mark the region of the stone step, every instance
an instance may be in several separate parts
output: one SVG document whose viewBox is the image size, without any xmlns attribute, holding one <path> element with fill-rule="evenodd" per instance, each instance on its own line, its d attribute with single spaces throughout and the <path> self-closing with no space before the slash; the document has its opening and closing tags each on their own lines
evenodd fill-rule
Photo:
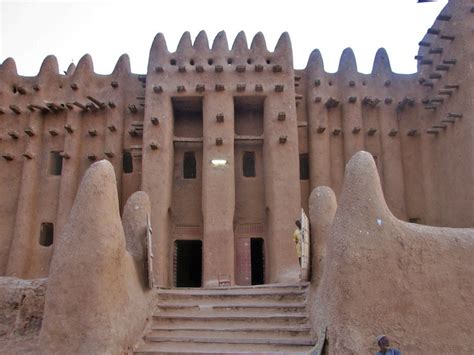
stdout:
<svg viewBox="0 0 474 355">
<path fill-rule="evenodd" d="M 193 322 L 180 322 L 173 324 L 163 324 L 163 322 L 158 322 L 151 325 L 151 330 L 167 330 L 171 331 L 176 330 L 196 331 L 198 330 L 221 331 L 225 332 L 230 331 L 265 331 L 288 332 L 309 332 L 312 328 L 308 325 L 301 324 L 287 325 L 280 325 L 272 323 L 267 323 L 256 325 L 254 323 L 234 322 L 231 323 L 227 322 L 212 322 L 204 321 L 200 322 L 197 321 Z"/>
<path fill-rule="evenodd" d="M 187 293 L 172 291 L 158 293 L 157 298 L 158 302 L 165 302 L 178 303 L 191 300 L 200 303 L 204 302 L 211 303 L 231 302 L 238 303 L 245 303 L 249 304 L 258 302 L 262 303 L 266 302 L 270 303 L 281 302 L 305 302 L 306 298 L 306 290 L 268 290 L 265 289 L 249 292 L 241 290 L 220 290 L 194 291 Z"/>
<path fill-rule="evenodd" d="M 305 294 L 306 287 L 273 288 L 266 287 L 264 288 L 223 288 L 215 289 L 193 288 L 184 288 L 162 289 L 158 289 L 157 293 L 160 296 L 172 295 L 170 296 L 183 296 L 187 297 L 192 296 L 205 296 L 209 297 L 216 296 L 256 296 L 279 295 L 298 295 Z"/>
<path fill-rule="evenodd" d="M 243 320 L 247 319 L 252 320 L 256 320 L 261 319 L 267 321 L 271 321 L 275 319 L 286 318 L 291 318 L 298 319 L 307 318 L 307 312 L 286 312 L 258 313 L 249 311 L 245 312 L 220 311 L 205 311 L 207 312 L 198 311 L 192 312 L 168 311 L 166 312 L 155 313 L 153 316 L 154 319 L 173 319 L 177 320 L 196 319 L 204 319 L 209 321 L 226 319 L 231 320 Z"/>
<path fill-rule="evenodd" d="M 250 317 L 256 314 L 261 315 L 279 315 L 300 314 L 304 314 L 306 308 L 279 308 L 275 307 L 271 308 L 257 308 L 257 309 L 250 307 L 220 307 L 212 308 L 204 306 L 203 307 L 167 308 L 160 308 L 154 311 L 154 315 L 159 316 L 168 316 L 172 317 L 182 315 L 189 315 L 198 316 L 204 314 L 211 316 L 217 316 L 238 314 Z"/>
<path fill-rule="evenodd" d="M 308 322 L 306 299 L 307 284 L 287 284 L 285 285 L 266 285 L 247 287 L 217 288 L 208 289 L 198 288 L 157 289 L 157 303 L 150 328 L 137 347 L 135 354 L 196 353 L 275 353 L 308 353 L 316 342 L 311 336 L 311 328 Z"/>
<path fill-rule="evenodd" d="M 252 309 L 264 309 L 268 308 L 283 309 L 305 309 L 306 305 L 304 302 L 268 302 L 257 300 L 251 302 L 235 301 L 224 300 L 218 301 L 212 299 L 196 300 L 194 298 L 189 300 L 175 301 L 171 300 L 158 302 L 157 307 L 159 309 L 177 309 L 184 308 L 182 309 L 197 308 L 209 309 L 230 308 L 234 308 L 241 309 L 245 308 Z"/>
<path fill-rule="evenodd" d="M 302 326 L 307 325 L 308 317 L 306 316 L 290 317 L 285 316 L 281 317 L 264 318 L 260 317 L 258 318 L 252 317 L 225 317 L 217 318 L 195 317 L 183 317 L 179 318 L 167 317 L 153 317 L 152 326 L 168 327 L 178 327 L 192 329 L 198 329 L 205 324 L 209 327 L 242 327 L 240 328 L 248 327 L 250 323 L 254 326 L 265 327 L 269 325 L 280 326 L 287 326 L 298 325 Z"/>
<path fill-rule="evenodd" d="M 186 292 L 190 290 L 195 291 L 200 291 L 204 292 L 208 291 L 239 290 L 252 292 L 250 291 L 255 290 L 273 290 L 296 289 L 305 289 L 309 286 L 310 282 L 301 282 L 299 283 L 293 283 L 269 284 L 246 286 L 233 286 L 221 287 L 199 288 L 189 288 L 185 287 L 173 288 L 157 288 L 157 292 L 177 291 L 175 292 Z"/>
<path fill-rule="evenodd" d="M 227 344 L 261 344 L 284 345 L 299 345 L 310 346 L 315 344 L 315 342 L 310 336 L 302 337 L 280 337 L 258 338 L 250 338 L 252 337 L 243 338 L 233 337 L 231 333 L 228 337 L 217 337 L 213 336 L 209 337 L 187 336 L 174 335 L 164 336 L 159 336 L 147 335 L 145 339 L 146 343 L 155 342 L 153 343 L 166 342 L 175 342 L 198 343 Z"/>
<path fill-rule="evenodd" d="M 157 341 L 154 339 L 168 339 L 171 337 L 175 339 L 193 339 L 197 341 L 199 339 L 227 339 L 231 338 L 237 341 L 245 343 L 248 339 L 268 342 L 284 338 L 287 339 L 302 339 L 304 340 L 310 337 L 309 331 L 288 331 L 264 330 L 260 329 L 246 330 L 233 329 L 229 326 L 228 330 L 213 329 L 213 330 L 198 329 L 190 330 L 151 330 L 145 337 L 145 341 Z"/>
<path fill-rule="evenodd" d="M 291 345 L 256 344 L 213 344 L 197 343 L 175 342 L 161 342 L 159 343 L 146 343 L 139 346 L 134 352 L 134 354 L 139 355 L 164 354 L 208 354 L 217 353 L 221 354 L 230 353 L 235 355 L 240 354 L 263 354 L 267 355 L 272 354 L 279 354 L 283 353 L 288 354 L 307 354 L 312 350 L 313 346 Z"/>
</svg>

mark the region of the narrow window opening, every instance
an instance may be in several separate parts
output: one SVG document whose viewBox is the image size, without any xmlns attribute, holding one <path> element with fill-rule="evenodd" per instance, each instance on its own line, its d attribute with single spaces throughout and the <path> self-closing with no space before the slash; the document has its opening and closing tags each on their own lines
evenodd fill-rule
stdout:
<svg viewBox="0 0 474 355">
<path fill-rule="evenodd" d="M 133 171 L 133 161 L 131 153 L 128 151 L 124 151 L 123 154 L 123 172 L 126 173 L 132 173 Z"/>
<path fill-rule="evenodd" d="M 252 59 L 250 58 L 247 59 L 247 64 L 252 64 Z"/>
<path fill-rule="evenodd" d="M 304 154 L 300 154 L 299 158 L 300 164 L 300 180 L 309 180 L 309 174 L 310 176 L 309 167 L 309 154 L 305 153 Z"/>
<path fill-rule="evenodd" d="M 61 175 L 62 171 L 63 157 L 61 156 L 61 152 L 57 151 L 52 151 L 50 154 L 50 174 L 53 175 L 57 175 L 55 176 Z"/>
<path fill-rule="evenodd" d="M 228 58 L 227 61 L 227 62 L 230 66 L 233 62 L 233 59 L 232 58 Z"/>
<path fill-rule="evenodd" d="M 190 61 L 190 65 L 193 66 L 194 66 L 195 62 L 194 59 L 191 59 Z"/>
<path fill-rule="evenodd" d="M 177 240 L 175 243 L 175 253 L 174 257 L 175 267 L 175 287 L 201 287 L 202 279 L 202 241 L 198 240 Z"/>
<path fill-rule="evenodd" d="M 264 240 L 261 238 L 251 238 L 251 284 L 254 285 L 264 284 Z"/>
<path fill-rule="evenodd" d="M 244 152 L 243 155 L 243 176 L 246 177 L 255 177 L 256 175 L 255 162 L 255 152 Z"/>
<path fill-rule="evenodd" d="M 194 151 L 184 152 L 183 165 L 183 178 L 186 179 L 195 179 L 197 174 L 196 173 L 196 162 L 195 153 Z"/>
<path fill-rule="evenodd" d="M 209 58 L 211 59 L 208 59 L 208 65 L 213 65 L 214 61 L 213 63 L 213 59 Z"/>
<path fill-rule="evenodd" d="M 53 244 L 54 232 L 54 227 L 53 223 L 45 222 L 41 223 L 40 232 L 39 244 L 43 246 L 47 247 Z"/>
<path fill-rule="evenodd" d="M 175 64 L 176 66 L 176 59 L 171 59 L 170 62 L 170 64 L 174 66 Z"/>
</svg>

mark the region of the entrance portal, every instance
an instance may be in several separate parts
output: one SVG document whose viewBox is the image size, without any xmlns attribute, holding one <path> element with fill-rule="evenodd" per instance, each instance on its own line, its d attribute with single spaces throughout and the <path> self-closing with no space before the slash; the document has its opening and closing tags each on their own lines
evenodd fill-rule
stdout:
<svg viewBox="0 0 474 355">
<path fill-rule="evenodd" d="M 175 266 L 175 287 L 201 287 L 202 279 L 202 241 L 198 240 L 177 240 L 175 243 L 174 266 Z"/>
<path fill-rule="evenodd" d="M 264 242 L 262 238 L 251 238 L 251 281 L 252 285 L 264 284 Z"/>
</svg>

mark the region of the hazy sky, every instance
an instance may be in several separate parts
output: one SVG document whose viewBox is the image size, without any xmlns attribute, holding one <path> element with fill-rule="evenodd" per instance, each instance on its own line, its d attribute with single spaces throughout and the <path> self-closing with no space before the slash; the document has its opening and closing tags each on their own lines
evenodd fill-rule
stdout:
<svg viewBox="0 0 474 355">
<path fill-rule="evenodd" d="M 256 32 L 262 31 L 266 38 L 268 48 L 272 51 L 282 32 L 288 31 L 292 40 L 295 68 L 304 68 L 312 49 L 319 48 L 322 53 L 326 71 L 333 72 L 337 70 L 340 55 L 345 47 L 352 47 L 356 55 L 359 72 L 369 73 L 371 69 L 376 50 L 381 46 L 387 49 L 394 72 L 411 73 L 416 71 L 416 62 L 414 58 L 418 50 L 418 44 L 448 0 L 418 4 L 416 0 L 308 0 L 304 1 L 212 0 L 198 1 L 148 0 L 122 1 L 118 0 L 48 1 L 0 0 L 0 62 L 9 57 L 13 57 L 17 64 L 18 72 L 23 75 L 36 75 L 43 60 L 49 53 L 57 56 L 61 70 L 65 70 L 71 61 L 75 63 L 86 53 L 92 54 L 95 71 L 104 74 L 111 73 L 120 54 L 126 53 L 130 55 L 132 71 L 136 73 L 146 73 L 149 50 L 154 36 L 159 32 L 164 33 L 170 51 L 174 51 L 183 32 L 188 30 L 194 40 L 200 30 L 206 30 L 211 44 L 218 31 L 225 30 L 230 46 L 239 30 L 245 31 L 249 45 Z"/>
</svg>

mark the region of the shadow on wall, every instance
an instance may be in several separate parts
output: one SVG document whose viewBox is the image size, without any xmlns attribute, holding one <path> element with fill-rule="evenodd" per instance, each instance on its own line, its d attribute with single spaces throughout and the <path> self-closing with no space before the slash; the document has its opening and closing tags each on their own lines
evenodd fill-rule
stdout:
<svg viewBox="0 0 474 355">
<path fill-rule="evenodd" d="M 474 229 L 437 228 L 404 222 L 394 217 L 385 203 L 376 167 L 371 154 L 359 151 L 347 164 L 343 189 L 337 209 L 333 191 L 326 187 L 314 189 L 310 199 L 310 216 L 313 230 L 316 234 L 315 242 L 312 246 L 313 260 L 312 310 L 311 315 L 315 334 L 327 327 L 328 354 L 377 352 L 378 348 L 374 339 L 378 334 L 387 334 L 402 351 L 408 353 L 474 353 L 474 341 L 471 330 L 474 326 L 474 313 L 469 311 L 474 306 L 474 264 L 471 259 L 474 254 Z"/>
</svg>

